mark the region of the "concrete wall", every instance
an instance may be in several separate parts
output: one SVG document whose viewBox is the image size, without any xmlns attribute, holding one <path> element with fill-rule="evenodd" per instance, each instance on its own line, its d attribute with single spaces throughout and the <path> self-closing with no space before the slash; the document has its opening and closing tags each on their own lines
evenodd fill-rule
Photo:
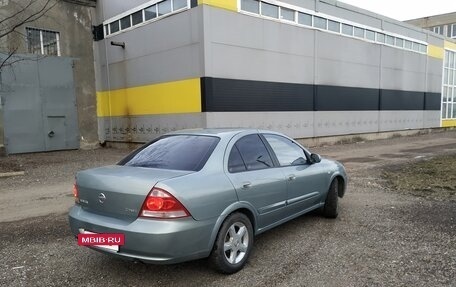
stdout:
<svg viewBox="0 0 456 287">
<path fill-rule="evenodd" d="M 26 27 L 48 30 L 59 32 L 60 36 L 60 46 L 61 56 L 71 57 L 74 58 L 74 77 L 79 126 L 81 138 L 81 146 L 97 144 L 98 140 L 97 129 L 96 104 L 95 75 L 94 67 L 93 46 L 92 26 L 95 14 L 95 1 L 57 1 L 57 4 L 44 15 L 35 21 L 26 24 L 19 27 L 15 33 L 12 33 L 0 41 L 0 51 L 7 53 L 17 48 L 17 53 L 27 53 L 26 32 Z M 10 0 L 8 5 L 1 7 L 0 11 L 0 15 L 11 15 L 21 10 L 28 1 Z M 44 6 L 45 0 L 36 0 L 33 5 L 21 13 L 19 17 L 25 17 Z M 18 17 L 12 20 L 10 25 L 16 23 Z"/>
</svg>

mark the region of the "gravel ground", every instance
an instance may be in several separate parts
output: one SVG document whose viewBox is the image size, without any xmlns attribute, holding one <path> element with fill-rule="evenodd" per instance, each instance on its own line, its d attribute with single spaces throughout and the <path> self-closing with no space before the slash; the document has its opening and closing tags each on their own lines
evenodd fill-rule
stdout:
<svg viewBox="0 0 456 287">
<path fill-rule="evenodd" d="M 0 179 L 0 286 L 146 286 L 159 284 L 171 286 L 456 286 L 456 202 L 422 198 L 390 189 L 381 175 L 401 165 L 409 165 L 423 159 L 443 155 L 456 154 L 456 130 L 419 136 L 316 148 L 315 151 L 343 162 L 347 168 L 350 178 L 348 193 L 341 201 L 340 216 L 334 220 L 322 218 L 316 214 L 308 214 L 256 237 L 253 253 L 245 269 L 231 276 L 216 274 L 205 260 L 166 266 L 147 265 L 119 260 L 78 246 L 68 229 L 67 210 L 73 203 L 69 195 L 75 171 L 93 166 L 115 163 L 128 150 L 102 149 L 91 151 L 74 151 L 14 156 L 7 159 L 21 164 L 27 174 L 22 177 Z"/>
</svg>

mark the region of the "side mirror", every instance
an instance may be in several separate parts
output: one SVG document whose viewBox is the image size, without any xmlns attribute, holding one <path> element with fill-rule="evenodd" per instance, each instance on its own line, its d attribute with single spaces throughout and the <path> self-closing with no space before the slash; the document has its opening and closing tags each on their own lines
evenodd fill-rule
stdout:
<svg viewBox="0 0 456 287">
<path fill-rule="evenodd" d="M 307 160 L 302 157 L 300 157 L 298 158 L 291 163 L 291 165 L 295 166 L 298 165 L 303 165 L 307 164 Z"/>
<path fill-rule="evenodd" d="M 317 154 L 313 153 L 310 156 L 310 160 L 312 164 L 318 163 L 321 162 L 321 156 Z"/>
</svg>

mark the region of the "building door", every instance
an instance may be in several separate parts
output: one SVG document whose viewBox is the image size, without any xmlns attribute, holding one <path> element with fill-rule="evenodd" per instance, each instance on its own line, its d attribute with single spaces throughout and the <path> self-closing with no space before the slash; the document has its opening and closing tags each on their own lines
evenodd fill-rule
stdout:
<svg viewBox="0 0 456 287">
<path fill-rule="evenodd" d="M 4 144 L 7 154 L 74 149 L 79 148 L 79 138 L 72 63 L 74 59 L 61 57 L 16 56 L 22 59 L 11 66 L 1 68 L 0 96 L 2 97 L 4 130 Z"/>
</svg>

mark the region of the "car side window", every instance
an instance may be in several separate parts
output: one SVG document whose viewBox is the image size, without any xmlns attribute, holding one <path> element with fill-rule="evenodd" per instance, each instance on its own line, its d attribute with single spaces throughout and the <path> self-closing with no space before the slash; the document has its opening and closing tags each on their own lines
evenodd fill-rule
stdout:
<svg viewBox="0 0 456 287">
<path fill-rule="evenodd" d="M 235 145 L 237 148 L 244 163 L 248 171 L 249 170 L 255 170 L 264 169 L 268 168 L 273 167 L 273 162 L 266 147 L 257 133 L 251 135 L 245 136 L 237 141 Z"/>
<path fill-rule="evenodd" d="M 302 148 L 292 141 L 284 137 L 278 135 L 268 134 L 262 134 L 272 148 L 281 166 L 286 166 L 303 164 L 307 163 L 306 156 Z"/>
<path fill-rule="evenodd" d="M 228 171 L 231 173 L 233 173 L 245 171 L 247 170 L 244 162 L 236 145 L 234 146 L 233 146 L 229 156 L 228 165 Z"/>
</svg>

